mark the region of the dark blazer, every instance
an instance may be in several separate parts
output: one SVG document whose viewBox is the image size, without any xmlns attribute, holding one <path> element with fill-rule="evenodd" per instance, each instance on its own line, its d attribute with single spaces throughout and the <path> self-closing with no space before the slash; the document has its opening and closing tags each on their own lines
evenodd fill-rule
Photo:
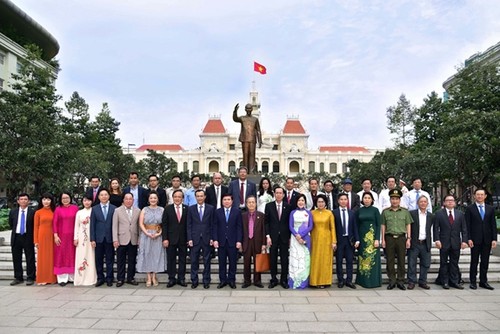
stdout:
<svg viewBox="0 0 500 334">
<path fill-rule="evenodd" d="M 159 202 L 158 201 L 158 206 L 165 208 L 167 204 L 167 195 L 165 189 L 159 187 L 155 190 L 158 194 Z M 151 190 L 152 189 L 145 189 L 147 190 L 146 199 L 146 204 Z"/>
<path fill-rule="evenodd" d="M 447 209 L 444 208 L 439 210 L 435 213 L 433 231 L 434 241 L 440 241 L 444 250 L 450 248 L 457 250 L 461 248 L 461 242 L 467 243 L 468 240 L 467 227 L 464 214 L 460 211 L 454 208 L 454 223 L 451 227 L 448 216 Z"/>
<path fill-rule="evenodd" d="M 290 205 L 286 203 L 284 198 L 282 202 L 281 215 L 281 219 L 278 218 L 278 214 L 276 206 L 276 201 L 271 202 L 266 204 L 265 211 L 265 234 L 270 236 L 273 243 L 277 243 L 278 240 L 280 240 L 284 243 L 288 243 L 290 239 L 289 218 L 290 214 L 292 210 Z"/>
<path fill-rule="evenodd" d="M 97 194 L 95 199 L 92 204 L 93 207 L 95 205 L 101 202 L 99 200 L 98 197 L 99 191 L 104 188 L 101 186 L 99 186 L 97 190 Z M 93 189 L 92 187 L 88 187 L 85 193 L 86 196 L 90 198 L 93 198 Z"/>
<path fill-rule="evenodd" d="M 420 224 L 419 217 L 419 210 L 413 210 L 409 212 L 414 222 L 411 226 L 411 248 L 418 243 L 419 237 Z M 426 225 L 425 229 L 426 233 L 426 242 L 427 250 L 430 251 L 431 249 L 432 238 L 431 235 L 434 216 L 428 211 L 426 211 Z"/>
<path fill-rule="evenodd" d="M 356 212 L 348 208 L 347 212 L 348 216 L 348 229 L 347 231 L 349 242 L 353 243 L 359 241 L 359 236 L 357 224 Z M 342 234 L 343 230 L 342 228 L 341 209 L 337 208 L 332 211 L 334 216 L 335 224 L 337 239 L 337 243 L 340 245 L 346 242 Z"/>
<path fill-rule="evenodd" d="M 182 209 L 181 220 L 178 222 L 175 204 L 171 204 L 166 207 L 163 213 L 162 220 L 162 240 L 168 240 L 169 244 L 176 245 L 185 245 L 187 242 L 187 226 L 188 206 L 181 204 Z"/>
<path fill-rule="evenodd" d="M 107 243 L 113 243 L 112 229 L 114 212 L 116 207 L 108 202 L 109 207 L 106 219 L 104 218 L 101 206 L 99 204 L 93 207 L 91 212 L 90 221 L 90 242 L 94 241 L 97 243 L 103 243 L 105 239 Z"/>
<path fill-rule="evenodd" d="M 193 245 L 197 245 L 200 241 L 206 245 L 208 245 L 213 238 L 214 228 L 214 219 L 215 211 L 214 207 L 209 204 L 204 204 L 203 218 L 201 221 L 198 212 L 198 204 L 187 207 L 187 240 L 193 240 Z"/>
<path fill-rule="evenodd" d="M 240 205 L 240 181 L 241 180 L 238 179 L 231 181 L 228 188 L 228 193 L 232 195 L 233 199 L 233 207 L 238 208 Z M 251 195 L 257 197 L 257 195 L 256 184 L 252 182 L 247 179 L 246 182 L 247 182 L 246 193 L 246 198 Z"/>
<path fill-rule="evenodd" d="M 264 213 L 255 210 L 256 218 L 254 224 L 254 232 L 252 240 L 249 239 L 249 213 L 245 211 L 242 215 L 243 225 L 243 239 L 242 250 L 244 253 L 248 249 L 250 242 L 254 242 L 254 249 L 256 253 L 260 253 L 261 247 L 266 245 L 265 230 L 265 217 Z"/>
<path fill-rule="evenodd" d="M 26 236 L 29 242 L 33 244 L 34 226 L 34 217 L 35 211 L 31 208 L 27 206 L 26 218 L 25 222 L 26 222 L 25 228 Z M 11 236 L 11 245 L 14 245 L 15 240 L 16 236 L 16 232 L 19 215 L 19 208 L 17 207 L 10 210 L 8 220 L 9 225 L 12 231 Z"/>
<path fill-rule="evenodd" d="M 138 186 L 138 203 L 139 207 L 141 210 L 146 206 L 148 205 L 148 200 L 149 190 L 144 188 L 140 186 Z M 130 190 L 130 186 L 128 186 L 124 188 L 122 192 L 122 195 L 124 195 L 131 192 Z"/>
<path fill-rule="evenodd" d="M 226 246 L 226 240 L 230 247 L 235 247 L 237 242 L 242 242 L 243 236 L 242 216 L 240 210 L 233 207 L 230 209 L 229 218 L 228 222 L 226 224 L 225 212 L 226 208 L 222 207 L 215 211 L 214 228 L 213 240 L 218 241 L 219 245 L 223 247 Z"/>
<path fill-rule="evenodd" d="M 216 201 L 217 201 L 215 189 L 215 185 L 212 184 L 212 185 L 207 188 L 206 191 L 206 196 L 205 203 L 209 204 L 217 208 L 217 204 Z M 228 187 L 224 185 L 220 185 L 220 196 L 221 200 L 220 204 L 222 208 L 222 199 L 223 195 L 228 193 L 229 192 L 229 188 Z"/>
<path fill-rule="evenodd" d="M 473 204 L 468 206 L 465 212 L 465 217 L 467 225 L 468 236 L 468 240 L 472 240 L 475 245 L 479 245 L 483 243 L 489 244 L 493 241 L 497 241 L 497 234 L 495 214 L 494 209 L 492 206 L 485 204 L 484 207 L 485 213 L 484 222 L 479 212 L 479 208 L 477 207 L 476 203 Z"/>
<path fill-rule="evenodd" d="M 357 211 L 360 207 L 360 199 L 357 193 L 351 191 L 351 202 L 349 203 L 350 207 L 349 205 L 350 210 Z M 337 205 L 338 207 L 338 204 Z"/>
<path fill-rule="evenodd" d="M 283 201 L 290 205 L 290 212 L 296 209 L 297 207 L 297 198 L 300 194 L 300 193 L 294 190 L 292 190 L 291 199 L 290 197 L 290 202 L 288 202 L 288 198 L 287 196 L 288 190 L 285 189 L 285 191 Z"/>
</svg>

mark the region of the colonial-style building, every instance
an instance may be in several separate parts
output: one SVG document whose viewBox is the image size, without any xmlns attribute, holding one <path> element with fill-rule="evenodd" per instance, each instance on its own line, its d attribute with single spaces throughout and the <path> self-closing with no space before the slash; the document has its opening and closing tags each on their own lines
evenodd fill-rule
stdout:
<svg viewBox="0 0 500 334">
<path fill-rule="evenodd" d="M 352 159 L 356 159 L 362 162 L 369 162 L 378 150 L 359 146 L 345 146 L 327 145 L 314 149 L 309 149 L 308 144 L 309 135 L 303 126 L 298 116 L 288 116 L 281 130 L 277 133 L 262 133 L 263 144 L 261 148 L 256 150 L 256 165 L 259 173 L 280 173 L 292 176 L 302 173 L 317 172 L 326 172 L 332 174 L 341 174 L 347 172 L 347 162 Z M 241 144 L 238 140 L 239 133 L 230 133 L 223 124 L 220 116 L 210 116 L 200 135 L 200 147 L 196 149 L 185 149 L 179 144 L 145 144 L 137 148 L 132 152 L 129 147 L 124 149 L 134 154 L 135 160 L 140 160 L 146 157 L 148 149 L 163 153 L 177 162 L 179 171 L 190 171 L 198 173 L 212 173 L 218 171 L 228 174 L 233 174 L 242 162 L 242 151 Z M 260 117 L 260 104 L 257 91 L 250 91 L 250 102 L 253 107 L 252 115 Z"/>
</svg>

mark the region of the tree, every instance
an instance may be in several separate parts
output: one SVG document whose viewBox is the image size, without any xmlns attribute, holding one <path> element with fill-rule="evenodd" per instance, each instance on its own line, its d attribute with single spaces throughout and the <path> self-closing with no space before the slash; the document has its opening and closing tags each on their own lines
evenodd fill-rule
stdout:
<svg viewBox="0 0 500 334">
<path fill-rule="evenodd" d="M 392 106 L 386 109 L 386 113 L 388 120 L 388 124 L 387 126 L 391 133 L 396 135 L 395 141 L 396 145 L 401 145 L 405 147 L 413 142 L 414 133 L 413 132 L 413 128 L 415 117 L 415 107 L 410 104 L 405 95 L 406 94 L 401 94 L 397 103 L 396 106 Z"/>
<path fill-rule="evenodd" d="M 147 152 L 147 157 L 138 162 L 138 168 L 140 171 L 140 175 L 144 182 L 147 183 L 147 177 L 152 174 L 157 175 L 159 179 L 159 187 L 166 187 L 168 183 L 171 179 L 173 175 L 177 174 L 177 163 L 172 158 L 168 158 L 164 153 L 159 153 L 154 150 L 148 149 Z"/>
</svg>

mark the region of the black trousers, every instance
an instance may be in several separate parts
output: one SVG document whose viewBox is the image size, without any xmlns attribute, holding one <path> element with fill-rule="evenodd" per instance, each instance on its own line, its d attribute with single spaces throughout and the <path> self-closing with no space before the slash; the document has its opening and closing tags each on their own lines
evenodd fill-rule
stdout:
<svg viewBox="0 0 500 334">
<path fill-rule="evenodd" d="M 127 281 L 135 280 L 137 253 L 138 249 L 137 245 L 132 245 L 130 241 L 128 245 L 120 245 L 117 250 L 117 281 L 125 281 L 125 266 L 128 261 L 127 274 Z"/>
<path fill-rule="evenodd" d="M 167 249 L 167 267 L 168 277 L 169 281 L 175 281 L 176 273 L 176 259 L 178 256 L 178 267 L 177 276 L 178 280 L 185 280 L 186 268 L 187 246 L 184 242 L 184 244 L 169 244 L 169 247 Z"/>
<path fill-rule="evenodd" d="M 488 282 L 487 278 L 487 274 L 489 265 L 489 260 L 491 249 L 491 243 L 486 243 L 482 242 L 484 243 L 478 244 L 474 243 L 474 247 L 471 250 L 470 276 L 470 283 L 476 283 L 477 275 L 477 269 L 480 258 L 480 277 L 479 283 L 486 283 Z"/>
<path fill-rule="evenodd" d="M 219 279 L 221 283 L 235 283 L 238 256 L 238 252 L 235 244 L 230 246 L 228 241 L 226 239 L 225 245 L 218 248 L 219 272 Z"/>
<path fill-rule="evenodd" d="M 337 249 L 335 253 L 336 271 L 337 278 L 339 283 L 344 282 L 352 283 L 353 271 L 353 267 L 354 251 L 352 245 L 350 244 L 349 237 L 345 236 L 341 236 L 343 241 L 337 243 Z M 345 257 L 346 263 L 346 278 L 344 281 L 343 275 L 343 271 L 342 264 Z"/>
<path fill-rule="evenodd" d="M 113 274 L 114 252 L 114 248 L 111 242 L 104 242 L 100 243 L 96 243 L 95 254 L 96 268 L 97 276 L 97 280 L 100 281 L 113 282 Z M 104 256 L 106 259 L 106 279 L 104 276 Z"/>
<path fill-rule="evenodd" d="M 16 280 L 23 281 L 22 255 L 24 250 L 24 252 L 26 259 L 26 269 L 27 279 L 35 281 L 36 277 L 35 252 L 33 242 L 30 241 L 26 235 L 16 234 L 15 238 L 14 243 L 11 247 L 13 263 L 14 271 L 14 276 Z"/>
<path fill-rule="evenodd" d="M 212 247 L 207 243 L 206 245 L 201 239 L 198 243 L 191 248 L 190 256 L 191 260 L 191 280 L 193 284 L 198 284 L 199 278 L 198 279 L 199 264 L 199 260 L 200 252 L 203 251 L 203 261 L 204 265 L 203 274 L 203 284 L 209 284 L 211 280 L 210 276 L 211 264 L 211 251 Z"/>
<path fill-rule="evenodd" d="M 288 285 L 288 278 L 289 256 L 289 239 L 285 242 L 282 241 L 280 237 L 276 240 L 272 240 L 272 244 L 270 250 L 270 261 L 271 281 L 277 284 L 278 262 L 278 254 L 281 262 L 281 272 L 280 281 Z"/>
<path fill-rule="evenodd" d="M 446 249 L 440 249 L 440 264 L 439 275 L 442 285 L 451 283 L 454 284 L 459 284 L 459 269 L 458 264 L 460 256 L 460 248 L 456 249 L 450 247 Z"/>
</svg>

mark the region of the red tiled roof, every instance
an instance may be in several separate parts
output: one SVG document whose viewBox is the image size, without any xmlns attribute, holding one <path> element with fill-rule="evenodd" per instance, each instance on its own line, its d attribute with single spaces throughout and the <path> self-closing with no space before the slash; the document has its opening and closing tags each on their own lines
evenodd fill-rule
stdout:
<svg viewBox="0 0 500 334">
<path fill-rule="evenodd" d="M 221 120 L 219 119 L 209 119 L 206 124 L 202 132 L 205 133 L 225 133 L 225 129 Z"/>
<path fill-rule="evenodd" d="M 305 134 L 306 132 L 301 123 L 299 120 L 289 119 L 286 123 L 284 127 L 283 132 L 285 134 Z"/>
<path fill-rule="evenodd" d="M 320 146 L 319 149 L 320 152 L 361 152 L 366 153 L 370 152 L 364 147 L 356 146 Z"/>
<path fill-rule="evenodd" d="M 143 145 L 142 145 L 135 150 L 138 152 L 143 152 L 149 149 L 151 150 L 160 151 L 180 151 L 184 149 L 179 145 L 177 144 L 145 144 Z"/>
</svg>

